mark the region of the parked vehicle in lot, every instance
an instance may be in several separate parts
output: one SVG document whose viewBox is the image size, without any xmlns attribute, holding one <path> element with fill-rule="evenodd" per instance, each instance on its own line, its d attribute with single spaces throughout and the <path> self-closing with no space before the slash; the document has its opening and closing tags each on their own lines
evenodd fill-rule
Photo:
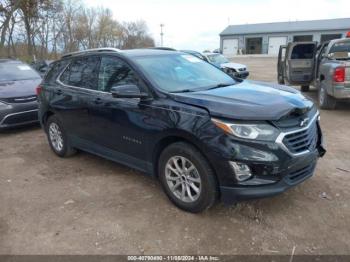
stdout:
<svg viewBox="0 0 350 262">
<path fill-rule="evenodd" d="M 150 47 L 149 49 L 163 50 L 170 51 L 178 51 L 176 49 L 169 47 Z"/>
<path fill-rule="evenodd" d="M 235 80 L 214 66 L 195 57 L 181 52 L 145 49 L 123 51 L 105 48 L 69 54 L 53 64 L 38 90 L 39 98 L 39 117 L 53 152 L 62 157 L 72 155 L 78 148 L 151 174 L 158 178 L 170 200 L 179 207 L 190 212 L 199 212 L 211 206 L 219 198 L 226 203 L 232 203 L 240 200 L 271 196 L 280 193 L 312 176 L 319 156 L 324 154 L 318 111 L 313 103 L 293 88 L 253 81 Z"/>
<path fill-rule="evenodd" d="M 22 125 L 31 123 L 38 122 L 38 109 L 36 93 L 35 94 L 36 88 L 41 82 L 41 78 L 39 74 L 26 64 L 16 60 L 4 59 L 0 59 L 0 129 Z"/>
<path fill-rule="evenodd" d="M 52 60 L 39 60 L 41 61 L 33 62 L 31 65 L 31 67 L 37 71 L 41 76 L 44 76 L 49 67 L 49 65 L 54 61 Z"/>
<path fill-rule="evenodd" d="M 350 38 L 344 39 L 337 39 L 323 44 L 318 47 L 316 42 L 311 42 L 289 43 L 288 46 L 281 46 L 278 61 L 278 82 L 295 85 L 301 85 L 301 90 L 305 92 L 309 90 L 309 87 L 312 83 L 318 90 L 319 105 L 323 109 L 335 109 L 337 100 L 350 99 Z"/>
<path fill-rule="evenodd" d="M 235 77 L 244 79 L 248 77 L 249 73 L 246 66 L 241 64 L 235 63 L 230 62 L 227 58 L 220 54 L 216 53 L 201 53 L 196 51 L 190 50 L 181 50 L 182 52 L 190 54 L 195 56 L 205 61 L 210 63 L 219 68 L 228 74 Z"/>
<path fill-rule="evenodd" d="M 190 54 L 195 56 L 204 61 L 209 62 L 206 56 L 197 51 L 191 50 L 179 50 L 182 52 Z"/>
<path fill-rule="evenodd" d="M 226 57 L 220 54 L 216 53 L 203 53 L 203 54 L 209 62 L 222 70 L 227 73 L 231 75 L 236 77 L 245 79 L 249 76 L 249 72 L 246 65 L 230 62 Z"/>
</svg>

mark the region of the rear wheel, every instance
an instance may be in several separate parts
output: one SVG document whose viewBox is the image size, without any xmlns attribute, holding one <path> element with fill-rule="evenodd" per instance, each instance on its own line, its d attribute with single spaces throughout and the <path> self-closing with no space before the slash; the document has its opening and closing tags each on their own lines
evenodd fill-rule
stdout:
<svg viewBox="0 0 350 262">
<path fill-rule="evenodd" d="M 216 180 L 214 172 L 208 162 L 198 150 L 190 144 L 182 142 L 177 142 L 167 147 L 162 153 L 159 159 L 159 163 L 158 167 L 160 180 L 164 190 L 168 197 L 175 205 L 184 210 L 195 213 L 200 212 L 211 207 L 215 202 L 218 193 Z"/>
<path fill-rule="evenodd" d="M 278 83 L 282 85 L 286 84 L 285 83 L 284 78 L 281 76 L 279 76 L 278 79 Z"/>
<path fill-rule="evenodd" d="M 308 92 L 310 90 L 310 86 L 306 85 L 302 86 L 301 87 L 301 92 Z"/>
<path fill-rule="evenodd" d="M 67 138 L 67 134 L 64 130 L 62 125 L 58 118 L 54 115 L 47 120 L 46 125 L 46 131 L 48 138 L 49 143 L 51 148 L 55 153 L 56 154 L 61 157 L 65 157 L 73 155 L 77 151 L 73 148 L 72 148 Z"/>
<path fill-rule="evenodd" d="M 320 85 L 319 91 L 318 94 L 319 105 L 321 109 L 326 109 L 331 110 L 335 109 L 337 101 L 336 100 L 336 99 L 328 94 L 325 88 Z"/>
</svg>

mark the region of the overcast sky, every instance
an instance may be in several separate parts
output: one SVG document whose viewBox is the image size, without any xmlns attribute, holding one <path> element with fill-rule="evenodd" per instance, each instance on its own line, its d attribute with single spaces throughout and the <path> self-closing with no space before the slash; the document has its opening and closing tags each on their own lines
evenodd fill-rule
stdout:
<svg viewBox="0 0 350 262">
<path fill-rule="evenodd" d="M 113 12 L 116 19 L 120 21 L 126 21 L 145 20 L 153 37 L 158 45 L 160 44 L 160 24 L 164 23 L 164 46 L 173 47 L 177 49 L 191 49 L 201 51 L 205 49 L 214 49 L 219 47 L 219 33 L 229 24 L 239 24 L 269 22 L 305 20 L 337 18 L 350 17 L 350 0 L 344 0 L 237 0 L 128 0 L 84 0 L 88 6 L 101 6 L 110 8 Z"/>
</svg>

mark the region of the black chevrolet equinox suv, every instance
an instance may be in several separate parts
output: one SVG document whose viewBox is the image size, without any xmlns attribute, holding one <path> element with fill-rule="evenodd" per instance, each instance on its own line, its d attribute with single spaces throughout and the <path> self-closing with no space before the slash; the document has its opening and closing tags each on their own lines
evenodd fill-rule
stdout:
<svg viewBox="0 0 350 262">
<path fill-rule="evenodd" d="M 210 207 L 219 199 L 228 204 L 243 200 L 276 195 L 312 176 L 319 156 L 324 154 L 318 111 L 314 104 L 293 88 L 267 83 L 234 79 L 212 65 L 189 54 L 173 51 L 147 49 L 131 50 L 121 50 L 110 48 L 101 48 L 68 54 L 53 63 L 37 91 L 39 99 L 39 118 L 47 136 L 51 148 L 60 157 L 71 156 L 77 149 L 89 152 L 126 165 L 158 178 L 168 198 L 179 208 L 192 212 L 199 212 Z"/>
</svg>

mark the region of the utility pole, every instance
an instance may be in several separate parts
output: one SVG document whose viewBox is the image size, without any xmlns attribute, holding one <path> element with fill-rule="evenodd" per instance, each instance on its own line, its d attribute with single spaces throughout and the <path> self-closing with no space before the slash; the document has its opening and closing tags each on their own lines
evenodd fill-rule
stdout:
<svg viewBox="0 0 350 262">
<path fill-rule="evenodd" d="M 160 28 L 161 30 L 160 34 L 161 38 L 161 47 L 163 47 L 163 37 L 164 35 L 163 30 L 164 24 L 160 24 Z"/>
</svg>

